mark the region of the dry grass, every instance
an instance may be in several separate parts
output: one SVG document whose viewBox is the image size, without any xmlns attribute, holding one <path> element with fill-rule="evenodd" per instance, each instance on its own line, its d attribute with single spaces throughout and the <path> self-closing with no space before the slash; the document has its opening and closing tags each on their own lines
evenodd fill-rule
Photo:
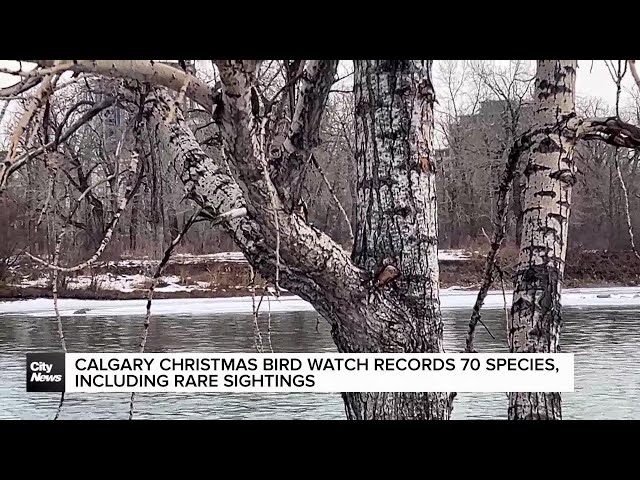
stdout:
<svg viewBox="0 0 640 480">
<path fill-rule="evenodd" d="M 640 261 L 634 257 L 633 252 L 600 252 L 596 253 L 569 251 L 565 281 L 565 287 L 617 285 L 640 285 Z M 180 270 L 167 275 L 179 275 L 181 284 L 186 285 L 200 284 L 206 289 L 187 292 L 157 292 L 156 298 L 206 298 L 227 296 L 250 295 L 250 269 L 246 263 L 221 263 L 180 265 Z M 476 287 L 482 282 L 485 264 L 484 257 L 479 254 L 466 261 L 446 261 L 440 263 L 440 279 L 442 288 L 457 285 L 472 288 Z M 123 299 L 146 298 L 146 291 L 151 284 L 151 276 L 147 273 L 149 277 L 132 292 L 122 292 L 104 289 L 99 285 L 82 290 L 71 290 L 60 288 L 60 298 Z M 5 284 L 0 286 L 0 298 L 24 298 L 51 297 L 51 288 L 30 287 L 26 288 L 15 287 Z M 507 288 L 511 288 L 511 280 L 516 264 L 518 251 L 514 244 L 504 244 L 499 253 L 500 264 L 505 274 L 505 281 Z M 256 291 L 261 292 L 265 284 L 264 278 L 256 277 Z M 42 277 L 43 271 L 33 270 L 31 278 Z M 91 271 L 95 275 L 103 272 L 95 268 Z M 167 284 L 159 282 L 159 288 Z M 16 277 L 22 278 L 23 272 Z"/>
</svg>

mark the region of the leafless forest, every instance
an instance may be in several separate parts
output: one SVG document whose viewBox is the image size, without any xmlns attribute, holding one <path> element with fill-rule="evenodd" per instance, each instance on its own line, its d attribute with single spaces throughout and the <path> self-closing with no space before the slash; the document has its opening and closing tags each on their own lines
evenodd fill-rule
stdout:
<svg viewBox="0 0 640 480">
<path fill-rule="evenodd" d="M 514 352 L 557 352 L 562 324 L 560 303 L 565 271 L 582 262 L 581 252 L 627 252 L 625 263 L 637 268 L 633 228 L 640 221 L 640 128 L 640 82 L 634 61 L 606 61 L 618 100 L 609 106 L 596 98 L 575 98 L 577 60 L 513 61 L 505 68 L 486 62 L 282 60 L 264 61 L 176 61 L 38 60 L 1 68 L 16 80 L 0 90 L 3 163 L 0 167 L 0 281 L 10 285 L 21 268 L 45 272 L 54 295 L 68 278 L 111 260 L 148 258 L 161 262 L 148 274 L 151 292 L 170 257 L 178 253 L 199 255 L 238 251 L 247 259 L 252 283 L 256 275 L 278 295 L 283 288 L 308 300 L 329 323 L 339 352 L 441 352 L 443 327 L 439 307 L 440 269 L 437 249 L 463 249 L 478 258 L 478 301 L 470 318 L 467 351 L 474 352 L 474 333 L 487 289 L 505 284 L 514 290 L 509 321 L 509 349 Z M 348 418 L 450 418 L 455 393 L 375 394 L 342 394 Z M 561 395 L 554 393 L 510 394 L 509 418 L 561 418 Z M 621 101 L 622 79 L 631 77 L 638 83 Z"/>
<path fill-rule="evenodd" d="M 46 124 L 38 129 L 33 123 L 19 137 L 16 149 L 22 155 L 51 141 L 57 155 L 34 154 L 5 186 L 0 213 L 0 278 L 23 250 L 51 260 L 55 246 L 54 223 L 67 214 L 69 208 L 76 208 L 61 250 L 60 264 L 71 265 L 87 259 L 97 250 L 119 206 L 122 164 L 128 160 L 123 153 L 135 147 L 134 124 L 138 111 L 117 92 L 122 80 L 115 78 L 63 74 L 56 82 L 54 100 L 46 103 Z M 509 68 L 493 68 L 480 62 L 440 61 L 434 72 L 448 88 L 438 94 L 436 130 L 441 142 L 435 153 L 440 248 L 478 249 L 487 243 L 482 231 L 491 233 L 495 196 L 506 152 L 514 138 L 531 126 L 534 72 L 532 62 L 515 61 Z M 305 169 L 302 197 L 308 210 L 309 221 L 346 247 L 351 241 L 350 227 L 355 217 L 356 175 L 352 64 L 344 61 L 328 96 L 314 158 Z M 149 146 L 135 179 L 128 202 L 101 259 L 159 257 L 194 211 L 185 197 L 184 185 L 170 156 Z M 630 249 L 624 194 L 616 167 L 616 147 L 591 140 L 582 144 L 576 154 L 577 178 L 569 239 L 570 248 L 624 250 Z M 28 77 L 29 81 L 3 90 L 0 108 L 3 134 L 2 157 L 6 157 L 22 111 L 29 106 L 38 77 Z M 185 236 L 177 250 L 197 254 L 239 250 L 230 237 L 223 231 L 198 222 Z M 186 122 L 205 151 L 218 141 L 209 117 L 198 104 L 183 94 L 180 105 Z M 640 219 L 638 180 L 638 153 L 634 150 L 620 150 L 617 161 L 627 188 L 632 225 Z M 286 61 L 263 62 L 258 77 L 260 94 L 267 100 L 281 97 L 288 78 Z M 512 183 L 516 195 L 510 200 L 506 244 L 517 244 L 518 220 L 521 216 L 522 164 Z M 616 114 L 616 106 L 604 104 L 599 98 L 582 98 L 575 111 L 586 117 L 604 117 Z M 640 120 L 640 93 L 632 91 L 633 102 L 618 106 L 621 117 L 635 124 Z M 213 87 L 219 81 L 213 69 L 194 70 L 204 62 L 185 61 L 201 81 Z M 97 182 L 76 207 L 74 200 Z M 180 91 L 170 94 L 178 99 Z"/>
</svg>

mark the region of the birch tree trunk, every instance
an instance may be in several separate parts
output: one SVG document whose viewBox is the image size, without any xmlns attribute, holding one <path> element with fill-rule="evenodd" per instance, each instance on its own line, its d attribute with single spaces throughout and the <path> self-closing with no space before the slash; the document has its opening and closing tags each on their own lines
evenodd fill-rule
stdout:
<svg viewBox="0 0 640 480">
<path fill-rule="evenodd" d="M 392 279 L 387 288 L 405 304 L 410 314 L 411 333 L 408 337 L 391 339 L 396 343 L 395 351 L 430 353 L 442 352 L 443 329 L 439 303 L 439 272 L 437 254 L 437 211 L 432 139 L 434 94 L 430 77 L 432 61 L 355 61 L 355 74 L 357 186 L 356 228 L 353 258 L 356 264 L 379 278 L 381 282 L 397 273 L 397 279 Z M 444 393 L 397 393 L 393 394 L 361 393 L 344 395 L 348 418 L 411 418 L 448 419 L 450 414 L 448 395 Z"/>
<path fill-rule="evenodd" d="M 313 60 L 306 63 L 289 131 L 283 144 L 272 143 L 275 118 L 257 91 L 255 60 L 217 60 L 221 91 L 213 91 L 200 82 L 188 83 L 186 95 L 208 110 L 215 106 L 215 122 L 219 130 L 219 144 L 212 146 L 207 156 L 166 92 L 130 81 L 124 85 L 122 96 L 142 105 L 141 113 L 157 151 L 171 159 L 185 187 L 185 197 L 201 206 L 204 213 L 214 220 L 239 209 L 246 213 L 242 216 L 229 216 L 221 223 L 255 269 L 267 280 L 273 281 L 309 302 L 330 324 L 332 337 L 339 352 L 368 353 L 431 353 L 443 351 L 438 285 L 436 197 L 432 153 L 434 95 L 430 79 L 431 61 L 357 61 L 356 76 L 358 146 L 358 217 L 360 225 L 352 254 L 292 209 L 309 160 L 319 140 L 318 130 L 328 95 L 336 73 L 337 62 Z M 417 392 L 413 393 L 343 393 L 348 419 L 449 419 L 452 399 L 447 393 Z M 77 61 L 64 64 L 67 69 L 131 78 L 178 90 L 189 77 L 151 62 Z"/>
<path fill-rule="evenodd" d="M 572 159 L 576 132 L 568 125 L 575 118 L 574 91 L 577 60 L 541 60 L 537 66 L 535 97 L 537 105 L 534 115 L 534 129 L 532 143 L 526 159 L 522 230 L 513 302 L 508 329 L 509 352 L 536 353 L 559 353 L 559 339 L 562 322 L 561 313 L 561 294 L 566 254 L 572 186 L 575 182 L 575 166 Z M 509 393 L 508 419 L 561 419 L 561 398 L 559 393 Z"/>
</svg>

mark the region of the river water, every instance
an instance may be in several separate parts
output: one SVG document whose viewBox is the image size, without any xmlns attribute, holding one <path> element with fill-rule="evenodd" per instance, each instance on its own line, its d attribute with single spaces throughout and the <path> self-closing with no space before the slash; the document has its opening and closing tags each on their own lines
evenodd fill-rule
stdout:
<svg viewBox="0 0 640 480">
<path fill-rule="evenodd" d="M 575 392 L 563 394 L 563 415 L 565 419 L 640 419 L 640 336 L 639 307 L 601 307 L 564 308 L 564 326 L 561 339 L 563 351 L 575 353 Z M 341 396 L 335 394 L 164 394 L 137 394 L 135 418 L 146 419 L 344 419 Z M 55 318 L 0 314 L 0 419 L 51 419 L 54 415 L 60 397 L 54 393 L 27 393 L 25 386 L 25 352 L 60 350 Z M 147 352 L 255 352 L 252 315 L 234 313 L 205 316 L 153 316 L 147 347 Z M 143 321 L 143 316 L 75 316 L 63 318 L 68 349 L 77 352 L 136 352 Z M 313 312 L 286 312 L 272 315 L 270 336 L 274 352 L 335 352 L 328 325 Z M 129 394 L 93 394 L 69 393 L 61 414 L 61 419 L 128 419 Z M 453 413 L 454 419 L 487 419 L 506 418 L 506 394 L 458 394 Z M 478 331 L 477 348 L 483 352 L 505 352 L 506 338 L 504 314 L 500 309 L 484 311 L 483 320 L 497 339 L 493 339 L 482 329 Z M 445 325 L 445 349 L 451 353 L 463 349 L 469 309 L 443 310 Z M 268 346 L 267 323 L 266 318 L 261 321 L 263 341 Z"/>
</svg>

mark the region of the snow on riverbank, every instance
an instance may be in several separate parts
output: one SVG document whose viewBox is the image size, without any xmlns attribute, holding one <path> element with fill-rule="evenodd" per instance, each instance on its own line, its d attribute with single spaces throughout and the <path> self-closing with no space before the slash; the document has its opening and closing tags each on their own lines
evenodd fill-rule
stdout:
<svg viewBox="0 0 640 480">
<path fill-rule="evenodd" d="M 105 274 L 98 274 L 93 277 L 80 275 L 75 277 L 68 277 L 66 281 L 66 290 L 82 290 L 89 289 L 93 283 L 97 289 L 103 290 L 126 292 L 133 292 L 137 290 L 146 290 L 152 281 L 152 277 L 139 274 L 129 275 L 131 274 L 116 275 L 109 273 Z M 207 290 L 210 286 L 210 282 L 196 282 L 190 285 L 186 285 L 180 284 L 181 278 L 176 275 L 168 275 L 160 278 L 159 286 L 154 290 L 158 292 L 188 292 L 196 290 Z M 9 285 L 21 287 L 41 287 L 46 288 L 50 287 L 51 278 L 44 278 L 30 279 L 26 278 L 18 283 Z"/>
<path fill-rule="evenodd" d="M 186 265 L 221 262 L 234 263 L 246 263 L 246 260 L 242 252 L 222 252 L 213 254 L 176 254 L 172 256 L 170 263 Z M 438 251 L 438 257 L 440 261 L 464 261 L 471 258 L 471 253 L 462 249 L 444 249 Z M 108 262 L 104 265 L 110 266 L 129 267 L 147 267 L 157 265 L 160 260 L 150 260 L 146 258 L 140 259 L 127 259 L 114 262 Z"/>
<path fill-rule="evenodd" d="M 189 254 L 178 254 L 173 257 L 174 261 L 185 264 L 194 263 L 200 263 L 208 261 L 241 262 L 246 262 L 245 258 L 241 252 L 221 252 L 223 253 L 197 255 Z M 462 261 L 467 260 L 471 257 L 471 253 L 461 249 L 443 249 L 438 251 L 438 258 L 442 261 Z"/>
<path fill-rule="evenodd" d="M 138 259 L 126 259 L 118 261 L 112 261 L 96 265 L 103 268 L 123 268 L 139 270 L 139 273 L 116 273 L 110 272 L 96 273 L 92 276 L 88 275 L 67 276 L 64 290 L 80 290 L 93 289 L 105 291 L 116 291 L 128 293 L 147 289 L 151 282 L 152 276 L 159 261 L 146 258 Z M 182 265 L 208 265 L 218 263 L 247 264 L 246 260 L 241 252 L 220 252 L 222 253 L 197 255 L 189 254 L 175 254 L 170 263 Z M 193 281 L 188 276 L 188 284 L 178 275 L 165 275 L 160 278 L 159 286 L 155 290 L 159 292 L 186 292 L 211 290 L 211 282 Z M 8 282 L 8 286 L 12 287 L 27 288 L 31 287 L 50 288 L 51 278 L 48 272 L 36 272 L 43 276 L 34 277 L 33 271 L 23 275 L 16 271 L 12 281 Z M 471 253 L 464 250 L 440 250 L 439 255 L 439 261 L 463 262 L 471 258 Z M 226 288 L 243 289 L 243 285 L 237 286 L 232 285 Z"/>
<path fill-rule="evenodd" d="M 234 313 L 252 313 L 252 297 L 235 297 L 237 298 L 160 299 L 153 302 L 152 311 L 153 315 L 178 316 L 201 316 Z M 595 307 L 640 306 L 640 287 L 609 287 L 607 288 L 581 288 L 564 290 L 561 303 L 566 307 Z M 60 314 L 64 316 L 121 316 L 144 315 L 146 310 L 146 300 L 89 300 L 59 299 Z M 0 316 L 7 315 L 54 316 L 52 299 L 42 299 L 0 302 Z M 443 310 L 464 308 L 471 309 L 476 299 L 477 291 L 470 291 L 454 287 L 441 290 L 441 305 Z M 271 299 L 271 312 L 314 311 L 310 304 L 295 296 L 286 296 L 279 299 Z M 491 291 L 485 302 L 485 309 L 503 309 L 503 297 L 501 291 Z M 507 305 L 511 304 L 511 292 L 507 292 Z M 266 297 L 260 310 L 267 311 Z"/>
</svg>

